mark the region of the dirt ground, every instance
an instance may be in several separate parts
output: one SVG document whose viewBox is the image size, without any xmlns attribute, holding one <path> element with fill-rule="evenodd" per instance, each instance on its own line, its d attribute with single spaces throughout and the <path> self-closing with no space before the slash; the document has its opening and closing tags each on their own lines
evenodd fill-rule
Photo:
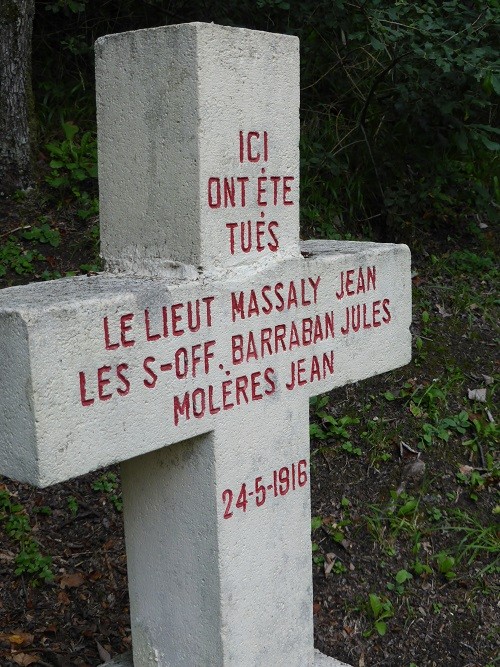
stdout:
<svg viewBox="0 0 500 667">
<path fill-rule="evenodd" d="M 334 391 L 311 403 L 312 539 L 315 639 L 317 648 L 356 667 L 492 667 L 499 662 L 499 536 L 498 457 L 494 399 L 498 378 L 496 356 L 498 309 L 496 271 L 488 253 L 494 242 L 490 229 L 463 237 L 459 245 L 444 238 L 414 258 L 414 358 L 411 364 L 392 373 Z M 94 667 L 131 648 L 124 544 L 118 469 L 94 473 L 42 491 L 0 477 L 0 665 L 7 667 L 26 665 Z M 75 221 L 71 211 L 22 202 L 0 202 L 0 261 L 5 268 L 0 274 L 0 288 L 95 266 L 95 220 Z M 25 562 L 19 557 L 29 538 L 37 548 Z M 26 233 L 45 225 L 45 234 L 25 239 Z M 49 230 L 59 231 L 59 243 L 51 246 Z M 31 251 L 26 272 L 17 270 Z M 8 241 L 12 258 L 1 250 Z"/>
</svg>

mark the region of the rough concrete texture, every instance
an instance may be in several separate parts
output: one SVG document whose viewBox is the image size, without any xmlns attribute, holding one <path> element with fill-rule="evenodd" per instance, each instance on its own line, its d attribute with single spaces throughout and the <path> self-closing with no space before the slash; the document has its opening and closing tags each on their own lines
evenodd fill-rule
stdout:
<svg viewBox="0 0 500 667">
<path fill-rule="evenodd" d="M 3 474 L 39 485 L 51 484 L 121 460 L 134 658 L 137 667 L 191 667 L 195 665 L 313 667 L 310 535 L 308 397 L 407 363 L 410 357 L 410 256 L 405 246 L 366 244 L 318 243 L 303 245 L 306 257 L 235 269 L 222 282 L 209 278 L 168 285 L 166 280 L 111 277 L 77 278 L 4 290 L 0 295 L 0 318 L 5 334 L 0 341 L 0 395 L 12 397 L 2 402 L 1 457 Z M 22 373 L 15 374 L 19 360 L 7 346 L 14 338 L 22 348 Z M 14 429 L 13 400 L 24 417 Z M 262 641 L 271 630 L 273 641 Z"/>
<path fill-rule="evenodd" d="M 254 421 L 264 405 L 276 410 L 277 420 L 282 419 L 286 405 L 304 404 L 309 396 L 398 367 L 410 360 L 411 281 L 409 252 L 403 245 L 357 243 L 305 243 L 306 257 L 233 270 L 223 282 L 204 278 L 172 284 L 162 279 L 138 279 L 105 275 L 72 278 L 2 290 L 0 294 L 0 364 L 1 426 L 0 433 L 1 473 L 43 487 L 216 429 L 227 430 L 225 422 L 234 412 L 242 423 Z M 339 299 L 336 295 L 349 275 L 349 291 L 358 291 L 358 280 L 366 291 Z M 323 362 L 334 352 L 333 374 Z M 308 334 L 311 317 L 318 332 Z M 334 336 L 327 326 L 333 312 Z"/>
<path fill-rule="evenodd" d="M 326 656 L 318 651 L 314 651 L 314 662 L 313 667 L 350 667 L 350 666 L 333 658 Z M 100 667 L 134 667 L 133 661 L 131 653 L 128 653 L 104 664 Z M 286 665 L 276 665 L 272 667 L 289 667 Z M 259 664 L 254 667 L 261 667 Z"/>
<path fill-rule="evenodd" d="M 203 24 L 191 24 L 105 37 L 98 41 L 97 54 L 102 239 L 109 273 L 3 290 L 0 294 L 0 473 L 43 487 L 121 461 L 135 667 L 310 667 L 339 664 L 313 650 L 309 477 L 308 397 L 398 367 L 410 361 L 411 284 L 409 251 L 404 245 L 298 241 L 298 42 L 294 38 Z"/>
<path fill-rule="evenodd" d="M 227 257 L 222 252 L 228 232 L 225 224 L 274 220 L 279 209 L 280 253 L 298 253 L 299 225 L 298 190 L 299 152 L 299 40 L 294 37 L 209 24 L 195 23 L 105 36 L 96 41 L 96 70 L 102 255 L 108 269 L 186 275 L 192 275 L 193 267 L 217 267 L 254 261 L 253 253 L 237 252 Z M 276 206 L 272 181 L 261 182 L 261 198 L 257 198 L 257 177 L 270 176 L 291 177 L 284 185 L 293 189 L 282 194 L 283 181 L 276 182 Z M 265 244 L 273 241 L 272 234 L 261 237 Z M 234 204 L 229 200 L 231 186 L 235 187 Z M 240 132 L 245 133 L 240 147 Z"/>
<path fill-rule="evenodd" d="M 346 663 L 337 660 L 333 658 L 320 653 L 319 651 L 315 650 L 314 655 L 314 667 L 352 667 Z"/>
</svg>

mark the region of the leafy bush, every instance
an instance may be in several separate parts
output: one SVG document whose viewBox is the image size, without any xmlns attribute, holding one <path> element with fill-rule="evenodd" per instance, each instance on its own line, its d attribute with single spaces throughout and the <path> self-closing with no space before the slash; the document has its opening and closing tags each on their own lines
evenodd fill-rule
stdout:
<svg viewBox="0 0 500 667">
<path fill-rule="evenodd" d="M 348 3 L 343 0 L 292 1 L 266 0 L 216 3 L 152 0 L 148 3 L 126 0 L 111 12 L 109 3 L 92 3 L 87 0 L 53 0 L 37 13 L 34 48 L 38 106 L 42 119 L 42 135 L 69 113 L 84 129 L 94 128 L 93 42 L 101 34 L 187 21 L 206 21 L 293 34 L 301 38 L 302 124 L 302 221 L 306 236 L 374 236 L 422 242 L 423 234 L 444 230 L 449 234 L 473 224 L 477 230 L 477 212 L 490 221 L 497 218 L 500 195 L 498 168 L 499 132 L 496 119 L 500 81 L 496 39 L 498 0 L 473 3 L 462 0 L 427 0 L 417 3 L 407 0 L 370 0 Z M 77 125 L 66 124 L 63 142 L 49 144 L 53 166 L 52 184 L 81 190 L 81 185 L 94 176 L 89 158 L 95 150 L 94 136 L 83 133 L 77 141 Z M 96 211 L 95 199 L 81 209 Z"/>
<path fill-rule="evenodd" d="M 352 222 L 360 232 L 376 231 L 381 235 L 407 235 L 423 228 L 431 230 L 439 223 L 449 226 L 461 221 L 459 213 L 479 208 L 493 218 L 497 214 L 498 192 L 494 179 L 494 168 L 500 146 L 494 120 L 500 85 L 494 35 L 499 6 L 496 2 L 468 3 L 457 0 L 415 3 L 404 0 L 395 3 L 384 0 L 369 0 L 365 3 L 323 2 L 313 22 L 305 23 L 302 33 L 306 99 L 304 114 L 304 158 L 306 216 L 310 219 L 310 210 L 325 211 L 332 227 L 352 228 Z"/>
<path fill-rule="evenodd" d="M 95 135 L 90 132 L 85 132 L 78 138 L 79 128 L 71 122 L 64 122 L 62 126 L 65 137 L 64 141 L 48 143 L 46 147 L 51 157 L 50 165 L 52 172 L 46 179 L 47 183 L 55 188 L 77 188 L 82 181 L 97 178 L 97 145 Z"/>
<path fill-rule="evenodd" d="M 97 144 L 95 132 L 87 131 L 80 135 L 79 127 L 70 122 L 63 122 L 62 126 L 64 133 L 65 139 L 59 142 L 54 141 L 45 145 L 52 158 L 50 162 L 51 172 L 46 178 L 46 182 L 53 187 L 63 191 L 71 191 L 79 206 L 77 213 L 83 220 L 98 213 L 98 199 L 89 192 L 92 187 L 92 181 L 97 180 Z"/>
</svg>

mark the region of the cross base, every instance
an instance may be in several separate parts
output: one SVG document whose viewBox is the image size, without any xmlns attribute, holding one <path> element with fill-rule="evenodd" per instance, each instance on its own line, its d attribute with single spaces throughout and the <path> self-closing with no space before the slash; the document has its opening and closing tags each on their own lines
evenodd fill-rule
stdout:
<svg viewBox="0 0 500 667">
<path fill-rule="evenodd" d="M 315 649 L 314 654 L 314 663 L 313 667 L 352 667 L 331 657 L 326 656 Z M 101 665 L 101 667 L 134 667 L 133 662 L 132 653 L 130 652 Z"/>
</svg>

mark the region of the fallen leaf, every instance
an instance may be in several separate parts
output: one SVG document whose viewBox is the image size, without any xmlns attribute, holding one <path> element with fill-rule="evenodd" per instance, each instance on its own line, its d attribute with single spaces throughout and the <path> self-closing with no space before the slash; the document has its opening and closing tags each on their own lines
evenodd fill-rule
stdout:
<svg viewBox="0 0 500 667">
<path fill-rule="evenodd" d="M 62 591 L 58 593 L 58 602 L 61 604 L 65 605 L 70 604 L 70 599 L 66 592 Z"/>
<path fill-rule="evenodd" d="M 404 442 L 402 440 L 400 443 L 400 456 L 402 459 L 415 458 L 420 458 L 421 452 L 412 448 Z"/>
<path fill-rule="evenodd" d="M 0 561 L 9 562 L 13 561 L 15 557 L 15 554 L 9 551 L 4 551 L 0 552 Z"/>
<path fill-rule="evenodd" d="M 461 473 L 465 475 L 469 475 L 473 472 L 474 468 L 468 465 L 461 465 L 459 469 Z"/>
<path fill-rule="evenodd" d="M 107 662 L 111 660 L 111 655 L 100 643 L 96 641 L 98 652 L 101 659 L 105 662 Z"/>
<path fill-rule="evenodd" d="M 327 553 L 325 556 L 324 569 L 325 577 L 328 577 L 332 570 L 336 561 L 336 559 L 335 554 L 331 553 Z"/>
<path fill-rule="evenodd" d="M 320 603 L 314 603 L 313 606 L 313 615 L 315 615 L 319 614 L 321 610 L 321 606 Z"/>
<path fill-rule="evenodd" d="M 22 667 L 27 667 L 30 665 L 38 663 L 41 657 L 35 654 L 17 653 L 17 654 L 12 655 L 12 660 L 18 665 Z"/>
<path fill-rule="evenodd" d="M 478 388 L 476 389 L 468 389 L 468 396 L 469 400 L 477 401 L 480 402 L 485 403 L 486 401 L 486 388 Z"/>
<path fill-rule="evenodd" d="M 42 630 L 44 632 L 56 633 L 57 631 L 57 627 L 55 623 L 47 625 L 44 629 L 43 627 Z"/>
<path fill-rule="evenodd" d="M 451 316 L 451 313 L 449 313 L 445 310 L 444 306 L 440 305 L 441 304 L 436 304 L 436 309 L 441 316 L 445 318 Z"/>
<path fill-rule="evenodd" d="M 60 586 L 63 590 L 66 588 L 75 588 L 81 586 L 85 581 L 84 576 L 80 573 L 76 572 L 76 573 L 62 575 L 60 579 Z"/>
<path fill-rule="evenodd" d="M 23 646 L 23 647 L 31 645 L 34 639 L 34 635 L 19 631 L 13 633 L 9 635 L 4 635 L 5 639 L 6 639 L 12 644 L 19 646 Z"/>
</svg>

